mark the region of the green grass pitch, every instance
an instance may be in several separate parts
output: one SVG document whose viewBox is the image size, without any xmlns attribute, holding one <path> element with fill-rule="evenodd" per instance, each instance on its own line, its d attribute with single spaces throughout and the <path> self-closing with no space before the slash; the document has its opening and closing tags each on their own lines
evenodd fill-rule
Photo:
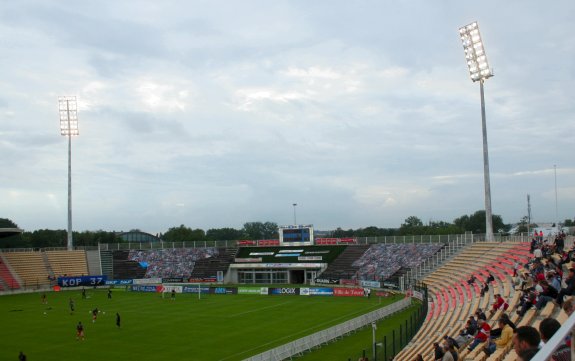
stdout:
<svg viewBox="0 0 575 361">
<path fill-rule="evenodd" d="M 89 289 L 87 299 L 81 299 L 81 291 L 47 292 L 47 305 L 42 304 L 40 293 L 0 296 L 0 339 L 3 345 L 0 349 L 0 360 L 17 360 L 18 352 L 23 351 L 30 360 L 57 361 L 126 360 L 142 361 L 163 360 L 240 360 L 379 308 L 398 300 L 404 296 L 385 298 L 326 297 L 235 295 L 202 295 L 202 300 L 192 294 L 178 294 L 174 302 L 167 296 L 163 299 L 160 294 L 128 292 L 115 289 L 111 300 L 107 299 L 107 291 Z M 75 327 L 79 320 L 85 325 L 85 341 L 76 340 Z M 97 307 L 101 312 L 93 324 L 90 311 Z M 115 325 L 115 313 L 120 312 L 122 324 L 119 330 Z M 71 296 L 75 301 L 75 312 L 71 315 L 68 301 Z"/>
</svg>

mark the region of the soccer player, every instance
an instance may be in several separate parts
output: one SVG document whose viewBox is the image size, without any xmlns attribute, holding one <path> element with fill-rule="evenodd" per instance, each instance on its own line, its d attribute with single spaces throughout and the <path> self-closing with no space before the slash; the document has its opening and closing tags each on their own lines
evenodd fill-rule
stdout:
<svg viewBox="0 0 575 361">
<path fill-rule="evenodd" d="M 171 300 L 175 300 L 176 294 L 176 293 L 174 289 L 172 289 L 171 294 Z"/>
<path fill-rule="evenodd" d="M 47 297 L 45 293 L 42 293 L 41 298 L 41 303 L 43 304 L 47 304 Z"/>
<path fill-rule="evenodd" d="M 119 329 L 121 327 L 120 324 L 121 326 L 121 321 L 120 314 L 118 313 L 116 313 L 116 325 Z"/>
<path fill-rule="evenodd" d="M 110 287 L 108 290 L 107 297 L 108 299 L 112 299 L 112 290 Z"/>
<path fill-rule="evenodd" d="M 82 321 L 79 321 L 76 327 L 77 335 L 76 339 L 78 340 L 80 339 L 84 340 L 84 328 L 81 322 Z"/>
<path fill-rule="evenodd" d="M 92 319 L 93 323 L 96 322 L 96 321 L 98 314 L 99 311 L 98 308 L 95 308 L 92 312 Z"/>
<path fill-rule="evenodd" d="M 75 304 L 73 299 L 71 298 L 70 297 L 69 302 L 70 314 L 72 315 L 74 312 L 75 308 Z"/>
<path fill-rule="evenodd" d="M 85 288 L 82 288 L 82 299 L 86 299 L 86 292 Z"/>
<path fill-rule="evenodd" d="M 21 351 L 20 352 L 18 358 L 19 361 L 26 361 L 27 359 L 26 355 Z"/>
</svg>

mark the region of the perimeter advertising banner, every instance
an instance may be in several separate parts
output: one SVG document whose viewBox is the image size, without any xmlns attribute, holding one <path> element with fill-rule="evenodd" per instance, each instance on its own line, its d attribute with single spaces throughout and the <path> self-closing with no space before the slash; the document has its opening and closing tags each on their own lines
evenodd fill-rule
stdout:
<svg viewBox="0 0 575 361">
<path fill-rule="evenodd" d="M 210 293 L 217 294 L 238 294 L 238 288 L 234 287 L 213 287 L 211 288 L 210 289 Z"/>
<path fill-rule="evenodd" d="M 133 280 L 131 279 L 125 279 L 121 280 L 108 280 L 104 283 L 107 285 L 129 285 L 133 283 Z"/>
<path fill-rule="evenodd" d="M 316 278 L 315 281 L 315 283 L 322 284 L 339 284 L 339 278 Z"/>
<path fill-rule="evenodd" d="M 334 292 L 332 288 L 300 288 L 300 295 L 305 296 L 333 296 Z"/>
<path fill-rule="evenodd" d="M 335 288 L 333 289 L 334 293 L 334 296 L 339 297 L 364 297 L 364 289 L 362 288 Z"/>
<path fill-rule="evenodd" d="M 266 287 L 238 287 L 237 292 L 238 294 L 247 295 L 267 295 L 268 293 L 268 288 Z"/>
<path fill-rule="evenodd" d="M 97 276 L 89 276 L 67 277 L 58 277 L 57 282 L 60 287 L 67 287 L 88 286 L 96 286 L 105 285 L 107 280 L 107 275 L 99 275 Z"/>
<path fill-rule="evenodd" d="M 268 288 L 268 294 L 271 295 L 299 295 L 300 288 Z"/>
<path fill-rule="evenodd" d="M 368 281 L 362 280 L 361 282 L 360 280 L 360 285 L 363 287 L 380 288 L 381 286 L 380 282 L 376 281 Z"/>
<path fill-rule="evenodd" d="M 412 297 L 413 297 L 420 300 L 421 301 L 423 301 L 423 293 L 414 290 L 413 292 L 412 290 Z"/>
<path fill-rule="evenodd" d="M 213 277 L 192 278 L 189 278 L 188 281 L 190 283 L 213 283 L 217 282 L 217 276 L 213 276 Z"/>
<path fill-rule="evenodd" d="M 203 294 L 209 294 L 210 292 L 210 287 L 208 286 L 202 286 L 198 287 L 197 285 L 195 286 L 183 286 L 182 288 L 182 292 L 185 293 L 193 293 L 198 294 L 198 292 L 201 292 Z"/>
<path fill-rule="evenodd" d="M 132 285 L 131 287 L 131 291 L 140 292 L 161 292 L 162 286 L 146 285 Z"/>
<path fill-rule="evenodd" d="M 162 283 L 162 279 L 160 278 L 145 278 L 143 279 L 135 279 L 133 280 L 133 284 L 139 284 L 137 285 L 144 284 L 158 284 Z"/>
</svg>

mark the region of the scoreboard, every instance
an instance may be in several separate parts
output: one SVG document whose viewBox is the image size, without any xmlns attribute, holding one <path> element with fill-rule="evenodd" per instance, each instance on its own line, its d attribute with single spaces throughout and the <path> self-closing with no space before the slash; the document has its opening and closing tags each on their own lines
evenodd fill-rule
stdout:
<svg viewBox="0 0 575 361">
<path fill-rule="evenodd" d="M 312 245 L 314 244 L 313 227 L 312 225 L 296 225 L 292 226 L 285 226 L 279 227 L 280 245 L 283 246 L 295 246 Z"/>
</svg>

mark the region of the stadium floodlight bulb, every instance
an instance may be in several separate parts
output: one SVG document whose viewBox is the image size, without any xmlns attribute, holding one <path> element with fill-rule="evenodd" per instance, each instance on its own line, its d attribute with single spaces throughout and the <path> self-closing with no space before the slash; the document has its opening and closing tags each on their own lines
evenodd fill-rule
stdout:
<svg viewBox="0 0 575 361">
<path fill-rule="evenodd" d="M 66 136 L 78 136 L 79 134 L 76 96 L 62 96 L 58 98 L 59 104 L 59 112 L 61 135 Z"/>
<path fill-rule="evenodd" d="M 494 75 L 489 67 L 482 40 L 477 22 L 474 22 L 470 24 L 460 28 L 459 31 L 460 36 L 463 46 L 470 76 L 473 81 L 484 80 Z"/>
</svg>

